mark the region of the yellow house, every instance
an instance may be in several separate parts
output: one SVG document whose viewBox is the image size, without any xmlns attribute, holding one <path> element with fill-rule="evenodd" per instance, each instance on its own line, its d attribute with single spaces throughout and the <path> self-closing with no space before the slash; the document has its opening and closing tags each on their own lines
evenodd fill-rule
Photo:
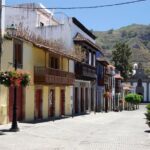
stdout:
<svg viewBox="0 0 150 150">
<path fill-rule="evenodd" d="M 13 66 L 15 58 L 17 61 L 17 67 L 22 70 L 30 72 L 32 80 L 33 80 L 30 86 L 26 87 L 27 88 L 18 87 L 17 92 L 17 117 L 19 121 L 33 121 L 39 119 L 50 119 L 56 117 L 60 117 L 72 114 L 73 88 L 75 78 L 74 71 L 74 59 L 70 56 L 61 52 L 39 43 L 35 40 L 34 42 L 25 37 L 16 36 L 5 36 L 2 47 L 1 68 L 2 71 L 6 71 L 14 68 Z M 0 88 L 0 124 L 4 124 L 10 122 L 12 119 L 13 90 L 13 88 L 8 88 L 1 85 Z"/>
</svg>

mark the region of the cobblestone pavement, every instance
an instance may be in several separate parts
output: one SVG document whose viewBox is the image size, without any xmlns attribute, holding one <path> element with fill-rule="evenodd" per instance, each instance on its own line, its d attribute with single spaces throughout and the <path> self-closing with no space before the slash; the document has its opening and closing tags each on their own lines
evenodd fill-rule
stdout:
<svg viewBox="0 0 150 150">
<path fill-rule="evenodd" d="M 20 132 L 15 133 L 5 132 L 5 135 L 0 135 L 0 150 L 150 150 L 150 133 L 144 132 L 150 130 L 145 123 L 145 119 L 144 112 L 146 111 L 144 105 L 140 105 L 140 110 L 132 111 L 115 112 L 103 113 L 99 113 L 81 116 L 59 120 L 52 122 L 53 121 L 48 122 L 33 124 L 29 124 L 21 123 L 19 124 Z M 10 125 L 1 125 L 0 129 L 9 129 Z"/>
</svg>

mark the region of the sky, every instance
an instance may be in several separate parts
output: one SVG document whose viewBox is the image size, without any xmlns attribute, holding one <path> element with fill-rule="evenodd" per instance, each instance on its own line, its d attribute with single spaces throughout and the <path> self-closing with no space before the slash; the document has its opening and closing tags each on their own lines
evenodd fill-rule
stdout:
<svg viewBox="0 0 150 150">
<path fill-rule="evenodd" d="M 148 0 L 143 2 L 126 5 L 111 7 L 100 8 L 94 9 L 74 10 L 51 10 L 55 13 L 60 12 L 70 17 L 75 17 L 90 30 L 101 31 L 106 31 L 110 29 L 117 29 L 121 27 L 133 24 L 143 24 L 150 25 L 150 0 Z M 101 5 L 117 3 L 131 1 L 133 0 L 6 0 L 6 5 L 12 5 L 22 3 L 32 2 L 41 3 L 46 7 L 61 7 L 90 6 Z"/>
</svg>

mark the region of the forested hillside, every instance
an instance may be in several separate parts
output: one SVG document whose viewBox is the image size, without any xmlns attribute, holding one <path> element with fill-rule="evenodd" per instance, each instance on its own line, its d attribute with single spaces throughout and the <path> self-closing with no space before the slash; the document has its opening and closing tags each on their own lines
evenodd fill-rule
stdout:
<svg viewBox="0 0 150 150">
<path fill-rule="evenodd" d="M 148 68 L 150 71 L 150 25 L 140 25 L 135 24 L 124 27 L 123 27 L 117 30 L 110 29 L 110 30 L 105 32 L 95 31 L 94 33 L 97 37 L 97 44 L 101 46 L 108 57 L 111 59 L 111 50 L 112 52 L 114 45 L 117 43 L 115 42 L 121 41 L 126 42 L 130 47 L 132 51 L 132 62 L 142 62 L 144 67 L 147 71 Z"/>
</svg>

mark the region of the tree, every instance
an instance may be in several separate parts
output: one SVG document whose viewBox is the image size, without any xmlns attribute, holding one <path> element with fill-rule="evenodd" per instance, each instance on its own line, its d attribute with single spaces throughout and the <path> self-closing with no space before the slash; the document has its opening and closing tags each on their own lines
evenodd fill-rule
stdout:
<svg viewBox="0 0 150 150">
<path fill-rule="evenodd" d="M 114 47 L 115 50 L 112 51 L 112 61 L 113 61 L 115 66 L 118 71 L 120 71 L 121 75 L 124 79 L 125 80 L 127 80 L 129 76 L 132 72 L 131 56 L 132 54 L 131 50 L 127 44 L 119 42 L 120 43 L 116 43 L 116 45 Z"/>
</svg>

